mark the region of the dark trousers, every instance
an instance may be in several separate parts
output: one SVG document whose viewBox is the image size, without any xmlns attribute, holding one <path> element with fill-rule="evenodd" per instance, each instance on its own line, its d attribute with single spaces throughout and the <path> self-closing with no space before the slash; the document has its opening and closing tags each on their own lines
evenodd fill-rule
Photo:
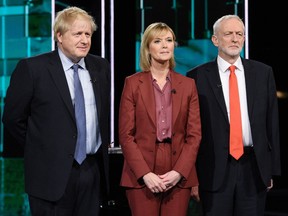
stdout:
<svg viewBox="0 0 288 216">
<path fill-rule="evenodd" d="M 33 196 L 29 196 L 29 200 L 30 208 L 32 216 L 95 216 L 99 216 L 100 206 L 100 177 L 99 168 L 97 162 L 96 156 L 88 156 L 80 166 L 75 160 L 73 166 L 71 173 L 65 192 L 60 200 L 53 202 L 41 199 Z"/>
<path fill-rule="evenodd" d="M 221 215 L 234 216 L 264 216 L 266 195 L 267 193 L 266 186 L 262 182 L 259 172 L 253 148 L 247 150 L 246 148 L 245 154 L 237 161 L 230 156 L 228 162 L 225 179 L 222 187 L 217 191 L 204 191 L 200 189 L 200 197 L 202 201 L 203 205 L 203 212 L 205 216 L 217 216 Z"/>
</svg>

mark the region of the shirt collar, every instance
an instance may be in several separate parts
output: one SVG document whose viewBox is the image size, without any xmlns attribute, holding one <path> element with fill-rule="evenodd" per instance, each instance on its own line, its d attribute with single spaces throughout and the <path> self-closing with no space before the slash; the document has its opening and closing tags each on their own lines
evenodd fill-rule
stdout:
<svg viewBox="0 0 288 216">
<path fill-rule="evenodd" d="M 66 56 L 65 55 L 59 47 L 58 50 L 58 51 L 61 61 L 64 71 L 66 71 L 70 69 L 71 69 L 71 67 L 75 64 Z M 78 64 L 80 67 L 81 68 L 86 69 L 84 58 L 80 58 L 82 59 L 78 62 Z"/>
<path fill-rule="evenodd" d="M 224 73 L 228 71 L 229 71 L 229 67 L 232 65 L 219 56 L 217 57 L 217 61 L 219 69 L 220 72 Z M 238 58 L 233 65 L 235 65 L 237 69 L 238 70 L 243 71 L 243 67 L 242 62 L 240 56 Z"/>
<path fill-rule="evenodd" d="M 171 71 L 169 70 L 168 74 L 167 72 L 166 80 L 170 81 L 171 83 Z M 156 81 L 156 79 L 154 79 L 151 72 L 150 73 L 152 82 Z"/>
</svg>

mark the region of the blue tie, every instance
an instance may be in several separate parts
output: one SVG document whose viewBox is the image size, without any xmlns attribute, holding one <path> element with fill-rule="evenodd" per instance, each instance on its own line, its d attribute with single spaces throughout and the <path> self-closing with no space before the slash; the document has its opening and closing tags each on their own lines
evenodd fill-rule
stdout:
<svg viewBox="0 0 288 216">
<path fill-rule="evenodd" d="M 78 134 L 77 137 L 76 148 L 74 156 L 75 160 L 80 164 L 83 162 L 86 157 L 86 123 L 85 106 L 84 97 L 82 88 L 78 73 L 78 64 L 74 64 L 73 66 L 74 74 L 74 85 L 75 97 L 74 101 L 76 122 Z"/>
</svg>

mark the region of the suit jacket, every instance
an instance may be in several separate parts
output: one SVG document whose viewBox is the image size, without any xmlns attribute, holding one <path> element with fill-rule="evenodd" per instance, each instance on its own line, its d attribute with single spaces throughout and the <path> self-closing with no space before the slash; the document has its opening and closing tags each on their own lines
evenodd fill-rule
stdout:
<svg viewBox="0 0 288 216">
<path fill-rule="evenodd" d="M 199 96 L 201 117 L 202 129 L 202 139 L 197 160 L 197 168 L 200 186 L 207 190 L 217 190 L 221 186 L 225 176 L 225 172 L 229 153 L 229 121 L 222 89 L 218 67 L 216 60 L 199 66 L 187 73 L 187 76 L 195 79 Z M 273 175 L 280 175 L 279 123 L 278 122 L 278 104 L 276 94 L 276 88 L 272 68 L 262 63 L 251 60 L 242 59 L 245 72 L 245 77 L 247 97 L 248 111 L 252 133 L 253 145 L 257 163 L 263 183 L 268 186 Z"/>
<path fill-rule="evenodd" d="M 137 188 L 143 187 L 142 176 L 153 170 L 155 161 L 156 133 L 156 112 L 154 95 L 150 72 L 139 72 L 125 79 L 125 83 L 120 103 L 119 124 L 119 139 L 122 149 L 124 157 L 124 163 L 121 180 L 121 185 L 126 187 Z M 189 187 L 198 185 L 198 181 L 196 173 L 195 163 L 201 137 L 201 130 L 198 95 L 194 80 L 188 78 L 171 70 L 171 79 L 173 92 L 172 99 L 172 169 L 182 174 L 184 178 L 181 182 L 181 187 Z"/>
<path fill-rule="evenodd" d="M 3 123 L 6 128 L 20 144 L 24 145 L 25 189 L 28 194 L 37 197 L 52 201 L 56 201 L 63 195 L 71 170 L 74 158 L 77 131 L 74 110 L 68 86 L 60 58 L 57 51 L 53 51 L 38 56 L 20 60 L 12 74 L 5 101 L 5 107 L 3 117 Z M 110 67 L 108 61 L 97 56 L 89 54 L 85 58 L 85 62 L 90 74 L 92 81 L 97 80 L 92 83 L 96 101 L 101 135 L 102 139 L 102 159 L 100 168 L 103 172 L 103 181 L 106 185 L 108 191 L 108 146 L 110 139 L 110 99 Z"/>
</svg>

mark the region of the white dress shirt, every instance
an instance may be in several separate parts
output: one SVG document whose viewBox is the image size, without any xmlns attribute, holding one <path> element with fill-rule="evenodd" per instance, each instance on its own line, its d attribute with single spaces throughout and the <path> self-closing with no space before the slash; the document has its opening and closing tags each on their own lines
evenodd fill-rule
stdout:
<svg viewBox="0 0 288 216">
<path fill-rule="evenodd" d="M 246 93 L 246 87 L 244 69 L 240 56 L 234 64 L 236 67 L 235 73 L 237 78 L 239 96 L 240 100 L 241 120 L 242 124 L 242 128 L 243 142 L 244 146 L 253 146 L 250 123 L 248 112 L 247 100 Z M 230 72 L 229 68 L 231 64 L 227 62 L 219 56 L 218 55 L 217 60 L 221 82 L 223 92 L 229 119 L 230 121 L 230 115 L 229 94 L 229 80 Z"/>
</svg>

